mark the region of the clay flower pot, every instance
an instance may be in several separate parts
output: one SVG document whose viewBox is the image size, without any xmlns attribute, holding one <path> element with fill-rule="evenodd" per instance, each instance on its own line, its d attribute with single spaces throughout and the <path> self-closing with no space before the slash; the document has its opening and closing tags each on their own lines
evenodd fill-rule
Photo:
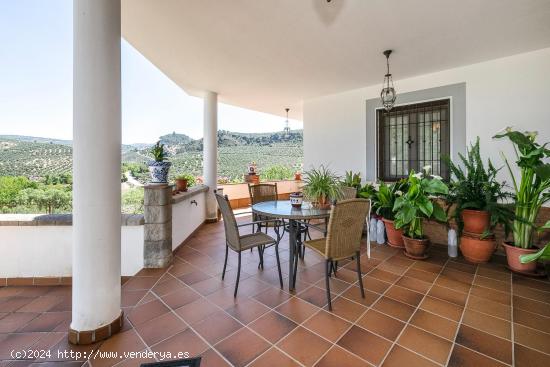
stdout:
<svg viewBox="0 0 550 367">
<path fill-rule="evenodd" d="M 483 211 L 467 209 L 464 209 L 461 214 L 464 225 L 463 231 L 472 234 L 482 234 L 489 229 L 490 223 L 490 213 L 487 211 Z"/>
<path fill-rule="evenodd" d="M 381 218 L 385 225 L 387 238 L 387 242 L 389 246 L 397 248 L 404 248 L 404 242 L 402 237 L 403 235 L 403 229 L 396 229 L 394 225 L 394 221 L 385 218 Z"/>
<path fill-rule="evenodd" d="M 486 238 L 482 239 L 478 236 L 466 235 L 461 236 L 459 246 L 463 256 L 468 262 L 476 264 L 485 263 L 489 261 L 497 246 L 495 238 L 493 236 Z"/>
<path fill-rule="evenodd" d="M 537 262 L 535 261 L 524 264 L 521 263 L 519 258 L 521 255 L 534 253 L 538 251 L 538 249 L 526 249 L 513 246 L 513 244 L 504 242 L 503 245 L 504 246 L 507 258 L 508 266 L 512 271 L 525 274 L 536 274 Z"/>
<path fill-rule="evenodd" d="M 331 208 L 331 204 L 329 199 L 325 196 L 324 195 L 320 197 L 318 197 L 316 204 L 318 209 L 325 210 L 327 210 Z"/>
<path fill-rule="evenodd" d="M 403 235 L 402 238 L 404 242 L 405 250 L 405 255 L 411 258 L 419 260 L 424 259 L 428 257 L 427 253 L 430 243 L 429 239 L 414 239 Z"/>
<path fill-rule="evenodd" d="M 175 180 L 176 184 L 176 189 L 179 191 L 183 192 L 187 191 L 188 180 L 186 179 L 177 179 Z"/>
</svg>

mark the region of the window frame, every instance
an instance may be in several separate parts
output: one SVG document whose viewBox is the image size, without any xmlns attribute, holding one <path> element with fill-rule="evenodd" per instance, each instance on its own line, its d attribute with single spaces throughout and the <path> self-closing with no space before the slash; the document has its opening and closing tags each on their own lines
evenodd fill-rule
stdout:
<svg viewBox="0 0 550 367">
<path fill-rule="evenodd" d="M 381 112 L 382 113 L 386 111 L 383 107 L 378 107 L 374 109 L 375 129 L 375 150 L 376 154 L 375 165 L 375 176 L 377 181 L 392 182 L 399 180 L 402 176 L 398 177 L 387 177 L 383 175 L 384 163 L 384 154 L 383 150 L 386 144 L 381 139 L 381 130 L 380 128 L 381 122 L 379 117 Z M 409 106 L 426 104 L 426 105 L 439 103 L 443 102 L 447 102 L 448 110 L 448 124 L 447 128 L 448 142 L 448 156 L 453 157 L 453 100 L 452 96 L 442 96 L 425 100 L 414 101 L 395 105 L 394 108 L 401 108 Z M 444 181 L 448 182 L 451 175 L 447 167 L 446 174 L 443 178 Z M 443 167 L 444 162 L 440 159 L 440 163 Z"/>
</svg>

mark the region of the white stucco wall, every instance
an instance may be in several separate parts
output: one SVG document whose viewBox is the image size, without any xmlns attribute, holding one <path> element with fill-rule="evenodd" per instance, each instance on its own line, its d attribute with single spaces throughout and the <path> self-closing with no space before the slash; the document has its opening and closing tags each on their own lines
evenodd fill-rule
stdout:
<svg viewBox="0 0 550 367">
<path fill-rule="evenodd" d="M 0 226 L 0 278 L 33 277 L 51 277 L 72 276 L 72 226 Z M 143 267 L 143 225 L 138 226 L 125 226 L 121 227 L 122 244 L 121 249 L 121 269 L 122 275 L 133 275 Z"/>
<path fill-rule="evenodd" d="M 490 157 L 499 167 L 503 162 L 499 152 L 503 151 L 507 156 L 512 157 L 513 152 L 511 144 L 506 141 L 497 141 L 492 139 L 493 135 L 502 128 L 513 125 L 518 130 L 539 131 L 539 141 L 546 142 L 550 139 L 550 48 L 536 51 L 402 80 L 395 79 L 394 83 L 398 94 L 458 83 L 466 82 L 466 141 L 471 142 L 480 136 L 482 153 L 486 157 Z M 366 173 L 366 160 L 376 157 L 366 157 L 366 134 L 376 134 L 376 131 L 366 131 L 366 100 L 379 97 L 381 84 L 369 87 L 358 89 L 305 101 L 303 118 L 304 126 L 304 169 L 321 164 L 328 165 L 341 174 L 346 170 L 361 171 L 363 177 L 374 176 L 373 172 Z M 509 181 L 508 172 L 501 170 L 502 178 Z M 392 70 L 394 77 L 399 78 L 399 70 Z M 384 70 L 379 72 L 382 79 Z"/>
<path fill-rule="evenodd" d="M 197 194 L 178 202 L 172 204 L 172 250 L 177 247 L 205 221 L 206 213 L 205 192 L 201 192 Z"/>
</svg>

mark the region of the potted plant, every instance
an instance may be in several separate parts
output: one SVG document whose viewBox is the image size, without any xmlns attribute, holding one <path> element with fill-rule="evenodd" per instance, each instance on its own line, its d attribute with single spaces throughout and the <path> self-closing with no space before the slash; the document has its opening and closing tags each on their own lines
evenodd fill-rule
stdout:
<svg viewBox="0 0 550 367">
<path fill-rule="evenodd" d="M 166 184 L 168 181 L 168 172 L 172 162 L 167 162 L 167 153 L 165 150 L 165 146 L 158 141 L 151 149 L 154 160 L 147 163 L 151 176 L 151 184 Z"/>
<path fill-rule="evenodd" d="M 402 179 L 389 185 L 383 182 L 381 182 L 377 189 L 370 196 L 372 205 L 372 209 L 377 215 L 381 216 L 385 226 L 387 238 L 387 242 L 391 247 L 404 248 L 404 242 L 402 237 L 403 233 L 403 229 L 396 229 L 394 223 L 395 218 L 394 207 L 396 198 L 402 196 L 407 190 L 407 180 Z"/>
<path fill-rule="evenodd" d="M 460 159 L 464 168 L 454 164 L 447 156 L 445 160 L 455 180 L 451 181 L 447 202 L 454 205 L 454 218 L 457 224 L 461 251 L 466 260 L 473 263 L 484 263 L 489 261 L 497 246 L 496 240 L 492 231 L 499 224 L 503 226 L 506 234 L 510 233 L 513 213 L 502 201 L 512 196 L 504 190 L 505 184 L 497 181 L 497 174 L 499 170 L 495 168 L 489 159 L 486 168 L 480 156 L 479 137 L 474 144 L 467 150 L 467 157 L 459 154 Z"/>
<path fill-rule="evenodd" d="M 182 175 L 178 175 L 175 179 L 176 187 L 177 191 L 179 191 L 183 192 L 187 191 L 189 187 L 193 186 L 195 182 L 195 177 L 190 174 L 180 174 Z"/>
<path fill-rule="evenodd" d="M 317 169 L 313 168 L 310 170 L 305 172 L 303 179 L 304 184 L 302 188 L 304 195 L 311 201 L 313 205 L 321 209 L 326 209 L 330 208 L 331 200 L 335 200 L 340 198 L 341 192 L 339 178 L 331 171 L 322 165 Z"/>
<path fill-rule="evenodd" d="M 507 128 L 504 133 L 495 135 L 494 138 L 508 138 L 513 144 L 516 157 L 516 163 L 519 169 L 519 177 L 515 175 L 508 160 L 504 158 L 507 167 L 512 178 L 513 187 L 515 192 L 515 215 L 513 225 L 513 243 L 504 243 L 508 264 L 513 271 L 532 274 L 536 272 L 536 261 L 524 263 L 520 262 L 520 255 L 532 254 L 539 251 L 532 242 L 534 233 L 536 229 L 535 222 L 542 205 L 550 200 L 550 164 L 543 161 L 550 157 L 550 150 L 546 148 L 547 143 L 541 145 L 536 142 L 537 132 L 528 132 L 524 133 Z"/>
<path fill-rule="evenodd" d="M 536 263 L 536 261 L 546 261 L 550 260 L 550 242 L 548 242 L 543 248 L 536 252 L 531 254 L 525 254 L 520 256 L 520 262 L 523 264 Z M 539 228 L 539 231 L 546 230 L 550 229 L 550 221 L 547 221 L 545 225 Z"/>
<path fill-rule="evenodd" d="M 358 190 L 361 188 L 361 178 L 360 173 L 354 173 L 351 171 L 346 171 L 344 179 L 342 183 L 345 186 L 354 188 Z"/>
<path fill-rule="evenodd" d="M 447 216 L 443 208 L 434 200 L 438 195 L 448 195 L 448 188 L 442 181 L 440 177 L 434 176 L 429 176 L 429 166 L 426 166 L 423 172 L 416 173 L 412 169 L 407 179 L 408 189 L 403 195 L 396 198 L 393 210 L 396 212 L 395 219 L 395 228 L 404 230 L 403 237 L 405 248 L 405 254 L 414 259 L 424 259 L 428 257 L 427 252 L 429 245 L 429 239 L 425 237 L 423 229 L 423 219 L 434 219 L 441 222 L 447 222 Z"/>
</svg>

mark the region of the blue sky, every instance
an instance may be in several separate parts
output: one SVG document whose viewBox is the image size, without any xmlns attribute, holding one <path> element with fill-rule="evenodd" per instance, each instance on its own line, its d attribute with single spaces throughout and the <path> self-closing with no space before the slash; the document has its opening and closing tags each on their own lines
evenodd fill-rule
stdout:
<svg viewBox="0 0 550 367">
<path fill-rule="evenodd" d="M 0 0 L 0 135 L 11 134 L 38 136 L 65 139 L 72 139 L 72 0 Z M 198 138 L 202 137 L 202 100 L 188 95 L 124 40 L 122 40 L 122 105 L 123 143 L 154 142 L 160 135 L 174 131 Z M 280 131 L 284 126 L 284 118 L 227 105 L 219 104 L 219 129 L 243 132 L 257 132 Z M 291 128 L 302 128 L 302 122 L 290 120 Z"/>
</svg>

